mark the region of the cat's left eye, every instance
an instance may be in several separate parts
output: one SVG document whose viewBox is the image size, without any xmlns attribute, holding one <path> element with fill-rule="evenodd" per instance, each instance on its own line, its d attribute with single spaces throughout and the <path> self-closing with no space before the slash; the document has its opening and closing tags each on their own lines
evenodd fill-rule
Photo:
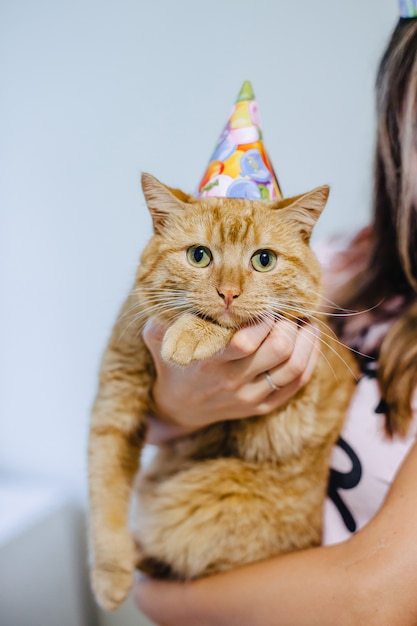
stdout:
<svg viewBox="0 0 417 626">
<path fill-rule="evenodd" d="M 267 272 L 271 270 L 275 267 L 277 260 L 277 256 L 273 251 L 269 250 L 258 250 L 251 258 L 251 264 L 254 269 L 259 272 Z"/>
<path fill-rule="evenodd" d="M 201 268 L 205 268 L 211 263 L 212 259 L 212 254 L 209 248 L 200 245 L 196 245 L 191 247 L 187 249 L 187 259 L 190 264 L 195 267 Z"/>
</svg>

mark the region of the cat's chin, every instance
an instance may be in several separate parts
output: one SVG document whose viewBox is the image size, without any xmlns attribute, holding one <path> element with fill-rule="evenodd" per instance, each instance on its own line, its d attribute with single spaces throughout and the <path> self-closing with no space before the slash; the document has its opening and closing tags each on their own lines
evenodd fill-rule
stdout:
<svg viewBox="0 0 417 626">
<path fill-rule="evenodd" d="M 217 324 L 226 328 L 236 330 L 241 327 L 249 324 L 252 319 L 246 319 L 241 316 L 238 316 L 235 314 L 227 312 L 224 312 L 217 316 L 215 320 Z"/>
</svg>

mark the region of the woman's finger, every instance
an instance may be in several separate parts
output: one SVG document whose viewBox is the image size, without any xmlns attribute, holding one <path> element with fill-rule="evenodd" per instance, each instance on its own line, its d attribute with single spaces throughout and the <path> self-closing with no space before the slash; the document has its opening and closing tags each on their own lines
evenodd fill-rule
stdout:
<svg viewBox="0 0 417 626">
<path fill-rule="evenodd" d="M 288 320 L 278 320 L 269 330 L 256 350 L 245 357 L 235 361 L 233 370 L 233 374 L 242 384 L 253 382 L 258 376 L 271 369 L 285 363 L 292 355 L 297 337 L 298 327 L 295 323 Z"/>
<path fill-rule="evenodd" d="M 277 391 L 271 391 L 267 382 L 263 380 L 263 386 L 264 396 L 262 397 L 261 386 L 259 389 L 260 398 L 258 406 L 256 407 L 258 414 L 265 414 L 276 409 L 277 407 L 281 406 L 291 398 L 311 380 L 317 364 L 320 352 L 320 342 L 317 329 L 315 329 L 315 336 L 311 345 L 312 338 L 305 336 L 306 329 L 304 329 L 304 336 L 300 335 L 300 341 L 299 346 L 303 354 L 301 358 L 302 365 L 299 360 L 298 365 L 291 365 L 293 373 L 302 370 L 300 374 L 291 380 L 287 384 L 283 384 Z M 311 349 L 307 353 L 303 349 L 303 344 L 306 339 Z M 296 354 L 294 358 L 297 361 L 300 357 Z M 275 373 L 272 379 L 274 383 Z M 305 359 L 308 353 L 307 360 Z"/>
<path fill-rule="evenodd" d="M 270 389 L 274 385 L 280 388 L 297 380 L 304 374 L 312 354 L 318 347 L 318 329 L 310 325 L 304 325 L 299 327 L 295 338 L 293 348 L 289 357 L 286 361 L 279 364 L 274 367 L 270 367 L 266 370 L 270 376 L 264 376 L 266 382 Z"/>
<path fill-rule="evenodd" d="M 154 317 L 147 320 L 147 321 L 143 329 L 142 334 L 145 344 L 150 351 L 154 360 L 160 359 L 160 350 L 163 337 L 166 331 L 166 327 L 157 322 Z"/>
<path fill-rule="evenodd" d="M 273 323 L 263 322 L 257 323 L 239 330 L 234 334 L 226 349 L 219 354 L 216 358 L 222 361 L 239 361 L 254 354 L 269 335 L 273 327 Z"/>
<path fill-rule="evenodd" d="M 240 394 L 248 404 L 248 410 L 264 413 L 266 401 L 275 408 L 284 402 L 309 381 L 316 365 L 318 353 L 318 343 L 317 332 L 314 327 L 299 327 L 290 357 L 286 361 L 277 366 L 265 370 L 256 376 L 257 377 L 243 387 Z"/>
</svg>

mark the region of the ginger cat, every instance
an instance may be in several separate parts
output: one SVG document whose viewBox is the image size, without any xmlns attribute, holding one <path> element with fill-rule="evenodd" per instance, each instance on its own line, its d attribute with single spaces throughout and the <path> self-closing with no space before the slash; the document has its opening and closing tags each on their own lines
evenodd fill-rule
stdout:
<svg viewBox="0 0 417 626">
<path fill-rule="evenodd" d="M 167 187 L 146 173 L 141 184 L 153 220 L 154 235 L 143 252 L 133 288 L 121 310 L 103 358 L 97 397 L 92 411 L 89 450 L 92 568 L 93 585 L 98 602 L 106 609 L 115 609 L 128 595 L 135 566 L 157 575 L 187 579 L 221 571 L 241 564 L 320 544 L 322 508 L 327 486 L 330 451 L 339 434 L 354 384 L 354 363 L 348 351 L 325 332 L 318 366 L 311 381 L 281 408 L 264 416 L 213 424 L 193 434 L 162 445 L 148 469 L 139 472 L 139 460 L 146 433 L 146 416 L 152 409 L 151 389 L 155 373 L 153 363 L 140 332 L 149 316 L 155 316 L 167 327 L 162 346 L 162 357 L 180 367 L 212 356 L 226 346 L 236 329 L 262 319 L 319 320 L 321 293 L 320 267 L 308 244 L 312 230 L 328 198 L 328 187 L 321 187 L 295 198 L 272 202 L 221 198 L 198 199 Z M 130 531 L 128 521 L 133 492 L 136 503 Z"/>
</svg>

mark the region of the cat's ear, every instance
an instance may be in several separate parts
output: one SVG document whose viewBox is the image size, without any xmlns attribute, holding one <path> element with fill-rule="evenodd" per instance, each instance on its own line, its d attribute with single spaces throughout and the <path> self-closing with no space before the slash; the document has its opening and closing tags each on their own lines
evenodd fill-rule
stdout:
<svg viewBox="0 0 417 626">
<path fill-rule="evenodd" d="M 273 208 L 279 209 L 288 220 L 297 225 L 304 239 L 309 242 L 314 226 L 325 206 L 329 195 L 330 190 L 329 186 L 325 185 L 317 188 L 307 193 L 294 197 L 278 201 Z"/>
<path fill-rule="evenodd" d="M 141 179 L 142 188 L 147 204 L 149 210 L 151 214 L 155 233 L 161 232 L 169 215 L 176 212 L 181 212 L 185 209 L 189 196 L 180 190 L 167 187 L 150 174 L 143 173 Z"/>
</svg>

